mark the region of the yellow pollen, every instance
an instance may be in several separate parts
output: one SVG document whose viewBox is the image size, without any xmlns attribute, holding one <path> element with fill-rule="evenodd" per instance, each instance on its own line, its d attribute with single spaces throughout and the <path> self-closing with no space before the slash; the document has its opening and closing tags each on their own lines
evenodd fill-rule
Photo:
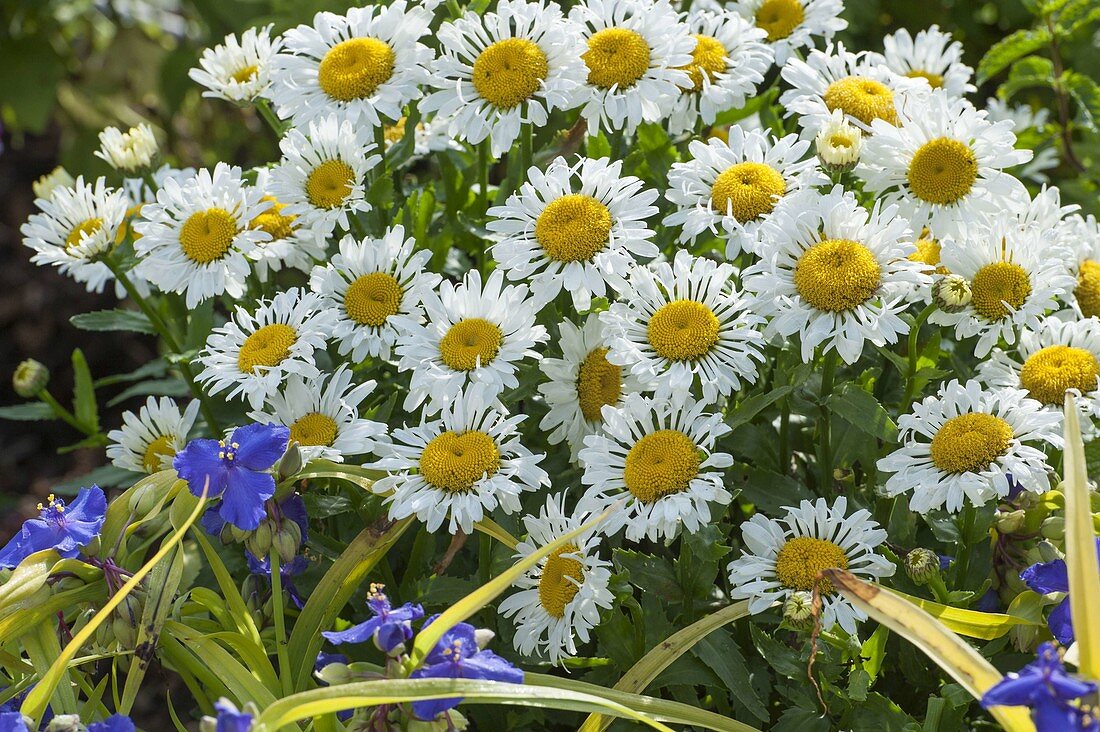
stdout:
<svg viewBox="0 0 1100 732">
<path fill-rule="evenodd" d="M 581 56 L 588 68 L 588 83 L 601 89 L 610 89 L 615 86 L 620 90 L 633 87 L 644 75 L 649 68 L 651 57 L 650 47 L 644 38 L 638 33 L 629 29 L 612 27 L 598 31 L 588 39 L 587 49 Z"/>
<path fill-rule="evenodd" d="M 694 34 L 697 42 L 693 54 L 693 59 L 691 63 L 680 68 L 688 73 L 692 83 L 692 90 L 700 92 L 703 88 L 704 76 L 707 81 L 713 83 L 719 73 L 725 72 L 727 67 L 728 52 L 719 40 L 711 36 Z"/>
<path fill-rule="evenodd" d="M 915 196 L 930 203 L 944 205 L 955 203 L 970 193 L 977 178 L 978 169 L 976 156 L 968 145 L 958 140 L 942 137 L 923 144 L 916 152 L 911 160 L 907 174 L 909 188 Z"/>
<path fill-rule="evenodd" d="M 930 454 L 933 464 L 943 473 L 956 474 L 983 471 L 994 461 L 1007 453 L 1013 436 L 1013 430 L 1006 421 L 993 415 L 982 413 L 968 413 L 951 418 L 937 431 L 930 444 Z"/>
<path fill-rule="evenodd" d="M 375 38 L 353 38 L 335 45 L 326 53 L 319 66 L 318 81 L 321 88 L 331 98 L 345 102 L 369 97 L 384 83 L 392 77 L 395 63 L 395 55 L 391 47 L 383 41 Z"/>
<path fill-rule="evenodd" d="M 271 202 L 271 207 L 250 221 L 250 228 L 262 230 L 270 234 L 273 240 L 279 240 L 286 239 L 292 236 L 295 229 L 294 224 L 296 216 L 292 215 L 284 215 L 280 212 L 285 208 L 285 204 L 281 204 L 273 196 L 263 196 L 262 200 Z"/>
<path fill-rule="evenodd" d="M 541 48 L 533 41 L 521 38 L 509 38 L 493 43 L 481 52 L 474 62 L 472 72 L 472 83 L 480 96 L 499 109 L 510 109 L 527 100 L 540 89 L 549 72 L 548 60 Z"/>
<path fill-rule="evenodd" d="M 698 448 L 692 440 L 680 431 L 668 429 L 646 434 L 636 442 L 625 457 L 624 483 L 633 496 L 643 503 L 653 503 L 666 496 L 682 492 L 688 489 L 691 481 L 699 474 L 700 457 Z"/>
<path fill-rule="evenodd" d="M 908 260 L 921 263 L 933 268 L 936 274 L 945 275 L 950 273 L 946 267 L 941 264 L 941 244 L 936 240 L 930 237 L 925 230 L 921 237 L 915 242 L 916 250 L 908 256 Z"/>
<path fill-rule="evenodd" d="M 84 238 L 94 236 L 102 228 L 103 222 L 101 218 L 95 217 L 86 220 L 82 222 L 71 231 L 66 238 L 65 243 L 66 250 L 70 251 L 79 246 Z"/>
<path fill-rule="evenodd" d="M 241 373 L 252 374 L 256 367 L 273 367 L 278 365 L 289 356 L 291 348 L 297 340 L 297 334 L 291 326 L 280 323 L 273 323 L 260 328 L 248 336 L 242 345 L 238 357 L 238 366 Z"/>
<path fill-rule="evenodd" d="M 564 616 L 566 607 L 574 598 L 584 580 L 584 565 L 580 560 L 570 557 L 563 557 L 562 554 L 575 554 L 579 551 L 577 545 L 567 544 L 549 555 L 542 570 L 538 587 L 540 603 L 551 617 L 560 618 Z"/>
<path fill-rule="evenodd" d="M 337 423 L 329 416 L 318 412 L 311 412 L 297 419 L 290 427 L 290 440 L 298 442 L 301 446 L 328 446 L 332 445 L 337 435 L 338 427 Z"/>
<path fill-rule="evenodd" d="M 1008 316 L 1010 311 L 1005 302 L 1014 310 L 1018 309 L 1026 302 L 1032 291 L 1030 279 L 1027 272 L 1018 264 L 1002 261 L 985 265 L 978 270 L 971 283 L 972 298 L 971 304 L 978 315 L 990 322 L 1000 320 Z"/>
<path fill-rule="evenodd" d="M 739 222 L 743 223 L 756 220 L 774 210 L 779 198 L 786 193 L 786 183 L 781 174 L 769 165 L 757 162 L 742 162 L 730 166 L 717 177 L 712 187 L 711 204 L 718 213 L 724 215 L 731 214 Z"/>
<path fill-rule="evenodd" d="M 1073 293 L 1084 317 L 1093 317 L 1100 316 L 1100 263 L 1092 260 L 1086 260 L 1081 263 L 1079 270 L 1078 282 Z"/>
<path fill-rule="evenodd" d="M 943 76 L 939 74 L 932 72 L 920 70 L 911 70 L 904 75 L 909 78 L 922 78 L 926 80 L 933 89 L 938 89 L 943 87 Z"/>
<path fill-rule="evenodd" d="M 838 109 L 868 125 L 875 119 L 882 119 L 892 124 L 897 124 L 896 113 L 892 91 L 880 82 L 860 76 L 850 76 L 834 82 L 824 92 L 823 98 L 827 107 L 831 111 Z"/>
<path fill-rule="evenodd" d="M 469 491 L 482 477 L 491 477 L 500 469 L 500 452 L 491 436 L 481 431 L 469 431 L 461 433 L 447 431 L 432 439 L 423 449 L 419 463 L 420 475 L 433 487 L 455 493 Z"/>
<path fill-rule="evenodd" d="M 789 37 L 794 30 L 804 21 L 805 13 L 802 3 L 798 0 L 765 0 L 757 11 L 755 17 L 756 25 L 767 32 L 768 42 L 774 42 Z"/>
<path fill-rule="evenodd" d="M 176 438 L 172 435 L 160 435 L 148 445 L 143 455 L 142 465 L 147 472 L 154 473 L 171 465 L 171 459 L 175 454 L 173 443 Z"/>
<path fill-rule="evenodd" d="M 350 284 L 344 295 L 344 308 L 350 318 L 361 325 L 378 327 L 384 324 L 387 319 L 399 311 L 403 295 L 403 291 L 400 285 L 392 275 L 382 272 L 373 272 L 360 276 Z"/>
<path fill-rule="evenodd" d="M 306 194 L 310 203 L 319 208 L 330 209 L 340 206 L 350 194 L 355 178 L 355 172 L 347 163 L 338 159 L 331 159 L 322 163 L 309 173 L 306 183 Z"/>
<path fill-rule="evenodd" d="M 1059 345 L 1052 345 L 1044 348 L 1031 355 L 1022 366 L 1020 373 L 1020 386 L 1027 390 L 1031 397 L 1045 404 L 1062 406 L 1067 389 L 1074 389 L 1083 394 L 1095 392 L 1100 374 L 1100 363 L 1094 354 L 1082 348 Z"/>
<path fill-rule="evenodd" d="M 503 334 L 498 325 L 481 318 L 466 318 L 452 325 L 440 342 L 440 358 L 447 366 L 457 371 L 469 371 L 490 364 L 495 358 L 503 341 Z"/>
<path fill-rule="evenodd" d="M 804 591 L 812 591 L 816 587 L 821 594 L 832 594 L 835 588 L 826 580 L 817 580 L 817 573 L 830 568 L 848 569 L 848 559 L 843 549 L 832 541 L 810 537 L 796 537 L 788 540 L 778 552 L 776 558 L 776 578 L 788 589 Z"/>
<path fill-rule="evenodd" d="M 407 120 L 407 116 L 402 115 L 394 124 L 385 126 L 384 131 L 384 138 L 386 143 L 390 145 L 396 144 L 404 138 L 405 128 Z"/>
<path fill-rule="evenodd" d="M 716 315 L 707 305 L 694 300 L 680 299 L 664 305 L 651 317 L 647 326 L 647 335 L 649 342 L 660 356 L 673 361 L 694 361 L 706 355 L 719 340 L 720 323 Z"/>
<path fill-rule="evenodd" d="M 594 197 L 582 194 L 567 194 L 548 203 L 537 219 L 534 232 L 536 240 L 549 258 L 559 262 L 589 261 L 607 246 L 612 225 L 612 217 L 607 207 Z"/>
<path fill-rule="evenodd" d="M 794 269 L 793 278 L 797 292 L 805 301 L 818 310 L 836 312 L 850 311 L 874 296 L 881 282 L 881 267 L 870 250 L 862 244 L 848 239 L 825 239 L 806 250 L 800 257 Z"/>
<path fill-rule="evenodd" d="M 237 221 L 233 215 L 221 208 L 211 208 L 191 215 L 182 225 L 179 236 L 180 245 L 185 255 L 195 263 L 206 264 L 224 257 L 229 250 L 238 232 Z"/>
<path fill-rule="evenodd" d="M 622 394 L 622 367 L 608 362 L 606 355 L 609 349 L 604 346 L 590 351 L 579 366 L 576 384 L 579 404 L 584 418 L 590 422 L 600 422 L 602 406 L 617 404 Z"/>
<path fill-rule="evenodd" d="M 255 65 L 249 65 L 231 74 L 231 77 L 235 82 L 243 84 L 255 78 L 259 68 Z"/>
</svg>

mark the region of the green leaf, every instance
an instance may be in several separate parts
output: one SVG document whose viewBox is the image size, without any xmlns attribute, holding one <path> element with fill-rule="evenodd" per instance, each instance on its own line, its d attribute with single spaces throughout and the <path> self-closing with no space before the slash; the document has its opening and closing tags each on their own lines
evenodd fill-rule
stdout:
<svg viewBox="0 0 1100 732">
<path fill-rule="evenodd" d="M 83 353 L 80 349 L 75 349 L 72 354 L 72 360 L 74 383 L 74 394 L 73 407 L 74 415 L 81 424 L 88 428 L 88 432 L 95 433 L 99 431 L 98 408 L 92 377 Z"/>
<path fill-rule="evenodd" d="M 1065 477 L 1062 490 L 1065 497 L 1065 547 L 1071 616 L 1079 655 L 1078 668 L 1083 675 L 1100 680 L 1100 613 L 1095 612 L 1095 604 L 1100 595 L 1100 571 L 1096 547 L 1096 537 L 1090 503 L 1090 497 L 1078 411 L 1073 394 L 1067 392 L 1064 405 Z"/>
<path fill-rule="evenodd" d="M 83 330 L 100 332 L 111 331 L 123 331 L 156 334 L 155 328 L 144 314 L 138 311 L 114 309 L 77 314 L 71 317 L 70 321 L 74 326 Z"/>
<path fill-rule="evenodd" d="M 1051 38 L 1049 30 L 1043 26 L 1035 29 L 1022 29 L 1010 34 L 993 45 L 986 53 L 979 63 L 977 71 L 977 82 L 981 84 L 1005 68 L 1010 64 L 1020 58 L 1043 48 L 1050 43 Z"/>
<path fill-rule="evenodd" d="M 731 426 L 731 431 L 750 421 L 759 413 L 795 390 L 799 386 L 791 384 L 778 387 L 766 393 L 755 395 L 741 402 L 727 419 L 727 424 Z"/>
<path fill-rule="evenodd" d="M 161 631 L 173 602 L 183 574 L 183 551 L 175 551 L 171 561 L 166 561 L 157 565 L 149 575 L 149 591 L 138 627 L 134 654 L 131 661 L 118 711 L 122 714 L 129 714 L 154 655 Z"/>
<path fill-rule="evenodd" d="M 727 483 L 731 486 L 739 487 L 741 491 L 740 499 L 752 504 L 765 513 L 773 514 L 779 512 L 786 506 L 796 506 L 801 499 L 810 497 L 805 487 L 793 478 L 756 467 L 742 464 L 736 464 L 727 471 Z"/>
<path fill-rule="evenodd" d="M 704 638 L 692 649 L 694 654 L 716 673 L 723 683 L 754 717 L 765 723 L 770 720 L 770 715 L 752 684 L 752 675 L 738 645 L 730 633 L 726 631 L 718 631 Z"/>
<path fill-rule="evenodd" d="M 1100 129 L 1100 85 L 1090 77 L 1084 74 L 1075 72 L 1067 72 L 1063 77 L 1063 81 L 1071 96 L 1077 104 L 1084 124 L 1091 130 L 1095 131 Z"/>
<path fill-rule="evenodd" d="M 1034 87 L 1052 87 L 1054 78 L 1053 64 L 1050 59 L 1037 56 L 1032 56 L 1021 59 L 1013 64 L 1007 80 L 998 89 L 998 96 L 1003 99 L 1008 99 L 1014 96 L 1022 89 Z"/>
<path fill-rule="evenodd" d="M 631 550 L 616 548 L 612 554 L 616 565 L 629 572 L 631 583 L 645 592 L 651 592 L 661 597 L 677 597 L 680 593 L 679 581 L 671 564 L 665 559 Z"/>
<path fill-rule="evenodd" d="M 8 580 L 0 586 L 0 619 L 24 610 L 30 605 L 40 604 L 43 599 L 47 599 L 50 593 L 47 589 L 43 598 L 41 591 L 45 587 L 50 571 L 59 559 L 58 553 L 51 548 L 30 554 L 14 568 Z"/>
<path fill-rule="evenodd" d="M 41 134 L 49 120 L 57 98 L 57 85 L 64 75 L 63 62 L 53 50 L 49 38 L 44 35 L 18 38 L 5 37 L 0 48 L 0 106 L 9 107 L 14 114 L 17 129 Z M 52 28 L 51 23 L 44 28 Z"/>
<path fill-rule="evenodd" d="M 142 381 L 128 388 L 107 402 L 107 406 L 114 407 L 136 396 L 158 396 L 183 397 L 190 393 L 186 384 L 177 378 L 167 378 Z"/>
<path fill-rule="evenodd" d="M 1039 621 L 1020 616 L 976 611 L 945 605 L 890 589 L 890 591 L 919 607 L 955 633 L 969 637 L 985 640 L 990 640 L 1006 635 L 1015 626 L 1044 625 Z"/>
<path fill-rule="evenodd" d="M 48 404 L 41 402 L 29 402 L 27 403 L 0 407 L 0 418 L 15 421 L 41 421 L 58 419 L 53 410 Z"/>
<path fill-rule="evenodd" d="M 846 421 L 854 427 L 871 436 L 888 443 L 896 441 L 898 428 L 885 410 L 872 394 L 851 383 L 847 383 L 827 398 L 826 405 L 829 410 Z"/>
<path fill-rule="evenodd" d="M 602 130 L 597 135 L 587 137 L 585 141 L 586 151 L 587 156 L 594 159 L 605 158 L 610 158 L 611 154 L 611 147 L 608 139 Z"/>
</svg>

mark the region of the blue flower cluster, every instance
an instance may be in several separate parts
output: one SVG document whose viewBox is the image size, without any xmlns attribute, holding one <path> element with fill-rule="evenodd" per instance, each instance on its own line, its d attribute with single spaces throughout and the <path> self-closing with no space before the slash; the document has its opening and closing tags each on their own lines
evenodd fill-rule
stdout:
<svg viewBox="0 0 1100 732">
<path fill-rule="evenodd" d="M 1097 684 L 1079 679 L 1069 674 L 1064 667 L 1060 654 L 1054 644 L 1047 642 L 1039 646 L 1037 660 L 1027 665 L 1018 673 L 1010 673 L 1000 682 L 986 692 L 981 701 L 983 708 L 995 706 L 1028 706 L 1038 732 L 1100 732 L 1100 719 L 1088 714 L 1072 702 L 1097 692 Z"/>
<path fill-rule="evenodd" d="M 0 567 L 13 568 L 33 553 L 52 548 L 62 557 L 67 558 L 77 557 L 80 549 L 98 537 L 106 515 L 107 501 L 103 491 L 96 486 L 80 490 L 70 505 L 50 494 L 46 505 L 39 504 L 40 517 L 26 521 L 18 534 L 9 541 L 0 551 Z"/>
</svg>

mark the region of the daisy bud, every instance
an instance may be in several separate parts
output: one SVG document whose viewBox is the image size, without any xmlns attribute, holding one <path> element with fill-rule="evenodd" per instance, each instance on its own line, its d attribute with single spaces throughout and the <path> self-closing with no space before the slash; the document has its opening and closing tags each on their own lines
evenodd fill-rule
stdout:
<svg viewBox="0 0 1100 732">
<path fill-rule="evenodd" d="M 809 629 L 813 623 L 813 597 L 811 592 L 805 591 L 795 591 L 786 599 L 783 605 L 783 613 L 785 621 L 793 628 L 803 630 Z"/>
<path fill-rule="evenodd" d="M 152 129 L 148 124 L 143 123 L 124 132 L 115 127 L 108 127 L 99 134 L 100 148 L 94 155 L 106 161 L 115 169 L 125 174 L 135 174 L 151 167 L 158 152 L 158 145 Z"/>
<path fill-rule="evenodd" d="M 921 547 L 911 550 L 904 559 L 904 567 L 907 574 L 912 581 L 919 585 L 924 585 L 940 572 L 940 558 L 935 552 L 926 548 Z"/>
<path fill-rule="evenodd" d="M 818 156 L 824 168 L 831 173 L 851 171 L 859 161 L 862 144 L 862 131 L 848 122 L 841 110 L 834 110 L 832 117 L 818 134 L 815 141 Z"/>
<path fill-rule="evenodd" d="M 72 187 L 76 182 L 73 178 L 63 166 L 58 166 L 49 173 L 42 176 L 31 185 L 36 198 L 48 199 L 56 188 Z"/>
<path fill-rule="evenodd" d="M 932 298 L 939 308 L 945 312 L 958 312 L 970 303 L 972 296 L 970 283 L 963 277 L 950 274 L 936 280 L 932 287 Z"/>
<path fill-rule="evenodd" d="M 13 375 L 13 388 L 18 395 L 24 398 L 32 398 L 48 386 L 50 374 L 46 366 L 34 359 L 26 359 L 18 365 Z"/>
</svg>

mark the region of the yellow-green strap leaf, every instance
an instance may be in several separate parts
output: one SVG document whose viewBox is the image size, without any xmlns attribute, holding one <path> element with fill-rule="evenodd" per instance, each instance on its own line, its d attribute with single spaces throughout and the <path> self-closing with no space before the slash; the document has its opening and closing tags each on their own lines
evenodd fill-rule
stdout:
<svg viewBox="0 0 1100 732">
<path fill-rule="evenodd" d="M 31 554 L 22 560 L 14 569 L 9 579 L 0 588 L 0 619 L 25 609 L 30 605 L 39 604 L 39 600 L 48 598 L 49 590 L 44 591 L 45 598 L 40 592 L 46 585 L 46 581 L 53 567 L 59 560 L 59 555 L 52 549 L 45 549 Z"/>
<path fill-rule="evenodd" d="M 906 594 L 889 588 L 884 588 L 919 607 L 957 634 L 984 640 L 991 640 L 1007 634 L 1013 627 L 1022 625 L 1037 626 L 1046 624 L 1034 620 L 1009 614 L 991 613 L 956 608 Z"/>
<path fill-rule="evenodd" d="M 1072 621 L 1079 660 L 1078 668 L 1082 674 L 1093 679 L 1100 679 L 1100 613 L 1096 612 L 1095 605 L 1100 597 L 1100 568 L 1098 564 L 1095 533 L 1092 519 L 1083 443 L 1080 431 L 1078 412 L 1072 394 L 1067 392 L 1065 406 L 1065 443 L 1064 452 L 1065 478 L 1063 492 L 1065 496 L 1065 546 L 1069 585 L 1069 598 Z"/>
</svg>

